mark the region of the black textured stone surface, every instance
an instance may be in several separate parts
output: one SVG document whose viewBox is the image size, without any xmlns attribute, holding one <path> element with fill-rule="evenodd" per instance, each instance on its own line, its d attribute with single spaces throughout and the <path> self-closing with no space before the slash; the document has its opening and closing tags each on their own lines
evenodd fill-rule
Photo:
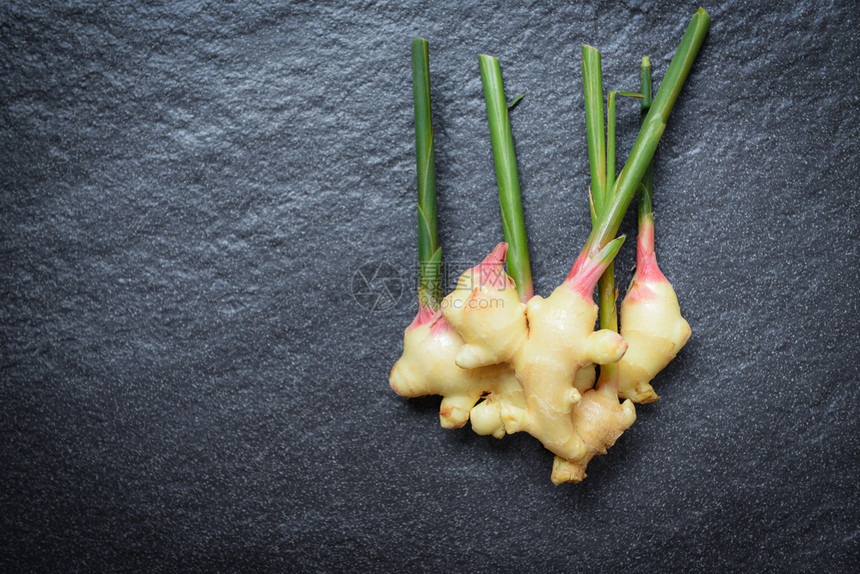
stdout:
<svg viewBox="0 0 860 574">
<path fill-rule="evenodd" d="M 588 175 L 579 57 L 582 42 L 602 49 L 606 88 L 636 90 L 639 58 L 649 54 L 659 81 L 695 7 L 694 3 L 639 2 L 290 3 L 276 7 L 247 3 L 4 3 L 0 9 L 0 249 L 0 350 L 0 567 L 4 571 L 394 571 L 856 571 L 860 542 L 858 386 L 858 75 L 860 52 L 856 2 L 735 2 L 707 5 L 713 26 L 675 110 L 657 155 L 655 203 L 660 264 L 677 289 L 694 338 L 656 383 L 661 402 L 638 409 L 639 420 L 578 486 L 551 486 L 551 455 L 527 435 L 495 439 L 438 427 L 438 398 L 403 400 L 389 390 L 387 378 L 416 305 L 408 290 L 388 312 L 366 312 L 349 295 L 353 271 L 365 262 L 388 261 L 408 276 L 416 251 L 409 41 L 418 34 L 429 40 L 438 168 L 441 241 L 449 262 L 477 262 L 502 236 L 476 54 L 499 57 L 509 95 L 527 94 L 512 115 L 537 292 L 546 294 L 563 279 L 589 230 L 585 193 Z M 621 156 L 630 148 L 638 120 L 636 105 L 622 104 L 619 121 Z M 620 254 L 621 285 L 629 279 L 632 251 Z"/>
</svg>

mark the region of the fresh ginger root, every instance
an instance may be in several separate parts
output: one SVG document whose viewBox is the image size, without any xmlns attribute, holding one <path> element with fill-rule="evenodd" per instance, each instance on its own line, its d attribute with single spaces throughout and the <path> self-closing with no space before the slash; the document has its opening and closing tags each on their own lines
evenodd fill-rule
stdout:
<svg viewBox="0 0 860 574">
<path fill-rule="evenodd" d="M 497 378 L 494 388 L 485 399 L 472 408 L 470 416 L 472 429 L 479 435 L 491 435 L 499 439 L 503 438 L 510 428 L 514 427 L 522 412 L 526 410 L 526 402 L 522 387 L 513 370 L 512 368 L 503 373 Z"/>
<path fill-rule="evenodd" d="M 506 425 L 508 432 L 524 430 L 536 437 L 552 452 L 562 457 L 575 460 L 584 456 L 587 450 L 586 444 L 574 429 L 570 415 L 571 409 L 581 398 L 581 390 L 574 385 L 580 370 L 593 363 L 605 364 L 617 361 L 626 349 L 626 344 L 618 334 L 604 330 L 593 331 L 597 313 L 597 306 L 566 285 L 561 285 L 547 299 L 535 295 L 528 303 L 527 314 L 529 327 L 528 338 L 511 359 L 526 398 L 527 411 L 517 418 L 514 425 Z"/>
<path fill-rule="evenodd" d="M 599 309 L 590 296 L 596 281 L 621 243 L 619 239 L 607 246 L 595 260 L 582 254 L 565 282 L 548 297 L 533 296 L 526 305 L 520 303 L 511 280 L 503 269 L 508 246 L 500 244 L 477 266 L 465 271 L 458 281 L 458 288 L 443 300 L 441 312 L 423 306 L 405 334 L 403 355 L 391 371 L 390 383 L 393 390 L 404 397 L 441 394 L 440 421 L 444 428 L 459 428 L 471 419 L 474 432 L 502 439 L 503 435 L 526 430 L 556 455 L 551 478 L 554 484 L 582 481 L 590 459 L 606 452 L 636 419 L 633 403 L 656 373 L 668 363 L 690 336 L 689 325 L 682 319 L 674 292 L 657 267 L 653 249 L 653 223 L 641 227 L 637 251 L 637 272 L 622 309 L 621 335 L 607 329 L 593 330 Z M 596 364 L 604 365 L 597 388 L 593 388 Z"/>
<path fill-rule="evenodd" d="M 691 336 L 690 326 L 683 318 L 675 291 L 658 267 L 654 250 L 654 236 L 653 215 L 649 213 L 640 216 L 637 244 L 637 267 L 630 287 L 622 303 L 620 333 L 629 346 L 626 354 L 619 362 L 619 396 L 630 399 L 637 403 L 650 403 L 659 399 L 650 382 L 677 354 Z"/>
<path fill-rule="evenodd" d="M 649 382 L 677 353 L 690 337 L 690 327 L 682 317 L 674 291 L 657 266 L 653 246 L 653 218 L 650 213 L 650 189 L 645 195 L 649 210 L 641 212 L 636 274 L 621 308 L 620 334 L 615 299 L 614 273 L 608 268 L 624 238 L 613 239 L 637 187 L 650 179 L 649 165 L 671 111 L 710 25 L 709 15 L 701 8 L 692 18 L 655 98 L 651 101 L 650 64 L 643 58 L 643 108 L 650 106 L 624 167 L 615 179 L 614 93 L 610 91 L 607 135 L 603 135 L 603 97 L 599 51 L 583 46 L 583 68 L 592 181 L 592 232 L 565 282 L 545 299 L 533 293 L 513 143 L 498 61 L 485 55 L 479 58 L 491 133 L 505 238 L 511 245 L 510 272 L 518 284 L 504 271 L 508 244 L 499 244 L 482 263 L 461 275 L 457 289 L 442 300 L 440 283 L 433 283 L 442 257 L 436 238 L 432 129 L 429 120 L 429 73 L 426 41 L 413 40 L 413 64 L 419 192 L 419 263 L 431 271 L 419 275 L 419 313 L 405 332 L 403 354 L 392 369 L 389 381 L 393 390 L 402 396 L 441 395 L 440 420 L 443 427 L 458 428 L 470 420 L 475 433 L 497 437 L 524 430 L 539 439 L 556 456 L 551 477 L 554 484 L 582 481 L 590 459 L 605 452 L 636 419 L 634 403 L 657 400 Z M 591 295 L 604 270 L 607 276 L 601 283 L 601 330 L 594 330 L 599 310 Z M 595 389 L 595 363 L 603 366 Z"/>
<path fill-rule="evenodd" d="M 588 368 L 594 363 L 603 364 L 618 361 L 627 346 L 619 334 L 604 330 L 594 332 L 597 307 L 590 298 L 589 287 L 577 288 L 576 281 L 559 286 L 547 299 L 535 295 L 524 307 L 519 302 L 513 284 L 504 272 L 505 244 L 500 244 L 481 265 L 464 272 L 458 283 L 458 289 L 443 300 L 443 312 L 466 341 L 473 352 L 457 354 L 457 363 L 463 366 L 463 356 L 483 358 L 470 364 L 486 365 L 490 362 L 508 361 L 513 366 L 520 389 L 503 386 L 477 408 L 478 432 L 496 436 L 524 430 L 539 439 L 551 451 L 565 458 L 576 460 L 586 454 L 587 446 L 574 430 L 570 410 L 593 381 L 594 371 Z M 593 288 L 593 282 L 599 275 L 599 264 L 592 264 L 583 275 Z M 580 291 L 589 292 L 588 300 Z"/>
<path fill-rule="evenodd" d="M 456 358 L 457 366 L 469 369 L 508 361 L 516 350 L 521 346 L 527 335 L 526 318 L 513 281 L 505 272 L 504 264 L 508 249 L 508 244 L 503 242 L 497 245 L 482 263 L 464 272 L 459 279 L 456 289 L 442 300 L 442 314 L 458 331 L 465 341 Z"/>
<path fill-rule="evenodd" d="M 681 316 L 678 300 L 673 288 L 658 267 L 654 249 L 653 213 L 640 214 L 637 248 L 637 269 L 630 287 L 621 307 L 621 334 L 628 345 L 627 351 L 619 361 L 602 369 L 597 388 L 587 391 L 573 409 L 571 414 L 574 429 L 587 445 L 587 453 L 580 460 L 572 461 L 556 456 L 553 467 L 552 483 L 579 482 L 585 478 L 586 466 L 593 456 L 605 453 L 636 419 L 633 402 L 648 403 L 659 399 L 650 384 L 655 375 L 666 366 L 690 338 L 691 330 L 688 323 Z M 618 396 L 627 399 L 619 404 Z"/>
<path fill-rule="evenodd" d="M 593 363 L 604 364 L 618 361 L 627 345 L 618 334 L 607 330 L 593 331 L 598 307 L 581 293 L 593 290 L 593 283 L 600 274 L 600 264 L 589 264 L 581 275 L 592 286 L 579 286 L 578 280 L 570 280 L 555 290 L 548 298 L 533 297 L 526 306 L 521 304 L 511 281 L 502 268 L 508 247 L 503 242 L 478 266 L 464 272 L 457 285 L 461 287 L 443 300 L 443 318 L 426 309 L 418 315 L 405 334 L 403 356 L 392 370 L 390 382 L 393 389 L 404 397 L 437 394 L 444 396 L 441 411 L 442 425 L 450 429 L 465 424 L 471 410 L 476 432 L 498 436 L 523 430 L 538 438 L 549 450 L 567 459 L 576 460 L 586 455 L 588 447 L 575 430 L 569 412 L 594 379 Z M 464 355 L 469 358 L 482 357 L 475 368 L 462 369 Z M 488 398 L 474 407 L 483 394 Z M 463 353 L 470 345 L 475 351 Z"/>
<path fill-rule="evenodd" d="M 553 465 L 551 480 L 556 485 L 566 482 L 579 482 L 586 477 L 585 471 L 588 464 L 595 455 L 605 454 L 627 428 L 631 426 L 636 420 L 635 408 L 630 400 L 619 403 L 616 388 L 610 384 L 603 384 L 602 378 L 597 388 L 587 391 L 579 402 L 572 408 L 571 417 L 575 431 L 583 440 L 586 446 L 586 454 L 573 462 L 556 455 Z"/>
<path fill-rule="evenodd" d="M 585 470 L 593 456 L 605 454 L 627 428 L 635 422 L 636 416 L 634 405 L 629 399 L 619 404 L 618 395 L 618 362 L 601 368 L 601 374 L 596 388 L 588 390 L 571 411 L 571 418 L 574 429 L 583 440 L 586 446 L 586 454 L 575 461 L 556 456 L 554 461 L 551 480 L 556 485 L 566 482 L 579 482 L 586 477 Z"/>
<path fill-rule="evenodd" d="M 441 426 L 448 429 L 462 427 L 469 419 L 470 411 L 482 396 L 493 389 L 493 382 L 508 371 L 508 376 L 512 376 L 509 367 L 499 365 L 480 369 L 462 369 L 455 363 L 455 358 L 463 346 L 463 339 L 439 312 L 422 305 L 416 317 L 405 331 L 403 356 L 393 366 L 389 379 L 391 388 L 400 396 L 413 397 L 428 395 L 440 395 L 444 398 L 440 407 L 440 418 Z"/>
</svg>

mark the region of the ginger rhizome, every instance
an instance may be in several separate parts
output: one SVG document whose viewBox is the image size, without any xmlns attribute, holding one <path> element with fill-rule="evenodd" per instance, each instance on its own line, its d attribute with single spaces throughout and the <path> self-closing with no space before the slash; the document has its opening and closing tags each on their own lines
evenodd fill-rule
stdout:
<svg viewBox="0 0 860 574">
<path fill-rule="evenodd" d="M 596 281 L 622 243 L 619 238 L 600 252 L 596 260 L 586 256 L 571 277 L 547 298 L 533 296 L 525 306 L 519 302 L 512 280 L 503 270 L 508 245 L 501 244 L 480 264 L 462 273 L 456 290 L 442 301 L 442 317 L 428 310 L 419 314 L 406 331 L 403 356 L 395 365 L 390 378 L 392 388 L 404 397 L 438 393 L 443 396 L 441 415 L 444 427 L 459 426 L 465 422 L 464 409 L 471 409 L 478 415 L 478 433 L 499 436 L 524 430 L 539 439 L 549 450 L 566 459 L 579 460 L 587 454 L 589 446 L 575 429 L 570 411 L 593 381 L 593 370 L 584 372 L 585 383 L 578 389 L 575 381 L 583 381 L 580 370 L 591 365 L 617 362 L 628 346 L 618 334 L 607 330 L 594 331 L 598 310 L 590 295 Z M 491 358 L 472 366 L 463 365 L 463 360 L 471 361 L 478 355 Z M 487 400 L 472 409 L 483 394 Z M 516 385 L 509 379 L 513 373 Z"/>
<path fill-rule="evenodd" d="M 583 456 L 573 460 L 559 456 L 555 457 L 551 478 L 553 483 L 578 482 L 585 478 L 587 465 L 594 456 L 604 454 L 636 419 L 635 409 L 629 399 L 620 405 L 618 398 L 619 379 L 617 361 L 601 366 L 596 388 L 586 392 L 570 413 L 574 427 L 583 440 L 586 448 Z M 618 92 L 609 92 L 606 133 L 603 132 L 603 95 L 600 51 L 586 45 L 582 50 L 582 67 L 585 90 L 585 104 L 591 179 L 589 201 L 593 227 L 596 228 L 600 215 L 606 212 L 612 203 L 615 177 L 615 96 Z M 599 318 L 600 326 L 608 332 L 618 334 L 614 265 L 609 263 L 598 281 Z"/>
<path fill-rule="evenodd" d="M 515 351 L 522 345 L 527 333 L 526 319 L 515 286 L 514 280 L 505 273 L 504 265 L 509 245 L 501 242 L 485 259 L 482 263 L 463 273 L 458 281 L 456 289 L 442 301 L 442 314 L 461 334 L 465 342 L 457 356 L 456 362 L 459 367 L 470 369 L 509 361 Z"/>
<path fill-rule="evenodd" d="M 508 365 L 499 364 L 477 369 L 463 369 L 456 364 L 456 357 L 464 345 L 462 337 L 439 312 L 423 307 L 405 332 L 403 354 L 393 367 L 389 379 L 391 387 L 397 394 L 406 397 L 415 397 L 429 395 L 439 395 L 443 397 L 440 409 L 440 423 L 443 428 L 460 428 L 468 422 L 471 410 L 481 397 L 493 391 L 497 386 L 515 375 Z"/>
<path fill-rule="evenodd" d="M 640 214 L 638 233 L 636 271 L 621 307 L 621 334 L 630 347 L 619 363 L 619 395 L 639 403 L 649 403 L 659 399 L 649 383 L 677 354 L 691 336 L 690 326 L 681 315 L 680 306 L 675 291 L 658 267 L 654 250 L 654 227 L 652 213 Z"/>
<path fill-rule="evenodd" d="M 677 354 L 691 336 L 691 330 L 688 324 L 681 316 L 679 303 L 673 288 L 658 267 L 654 246 L 654 225 L 652 205 L 653 183 L 653 171 L 650 163 L 638 189 L 638 227 L 636 271 L 621 306 L 621 334 L 630 347 L 617 366 L 619 396 L 637 403 L 648 403 L 659 399 L 649 383 Z M 643 97 L 641 106 L 644 121 L 651 106 L 651 67 L 649 59 L 644 57 L 640 69 L 640 85 Z M 614 118 L 613 99 L 610 93 L 609 104 L 609 117 Z M 614 148 L 607 151 L 611 166 L 614 162 Z M 614 121 L 608 139 L 614 142 Z M 607 309 L 615 320 L 613 295 L 612 310 Z"/>
<path fill-rule="evenodd" d="M 403 354 L 390 371 L 390 387 L 401 396 L 441 395 L 440 422 L 444 428 L 459 428 L 469 422 L 476 433 L 500 438 L 515 432 L 529 432 L 555 455 L 551 478 L 555 484 L 582 481 L 591 458 L 605 453 L 637 418 L 633 403 L 657 400 L 649 382 L 678 352 L 691 335 L 674 291 L 657 266 L 654 245 L 650 164 L 672 108 L 707 32 L 709 18 L 701 8 L 693 17 L 653 102 L 650 97 L 650 66 L 645 86 L 644 60 L 642 94 L 610 92 L 605 134 L 600 52 L 584 45 L 583 66 L 591 180 L 592 232 L 563 283 L 546 298 L 534 295 L 509 115 L 498 61 L 488 56 L 479 57 L 498 186 L 505 242 L 499 244 L 478 264 L 462 273 L 453 291 L 442 298 L 441 253 L 436 236 L 435 174 L 429 100 L 428 43 L 417 38 L 412 45 L 418 175 L 419 310 L 405 332 Z M 613 264 L 625 237 L 615 237 L 625 212 L 638 188 L 640 194 L 636 273 L 622 304 L 619 324 Z M 615 178 L 615 95 L 642 97 L 644 114 L 642 127 L 621 173 Z M 597 286 L 599 305 L 592 299 Z"/>
<path fill-rule="evenodd" d="M 434 394 L 443 396 L 440 413 L 443 428 L 459 428 L 471 417 L 474 431 L 499 437 L 522 430 L 538 438 L 548 449 L 572 465 L 606 449 L 601 420 L 586 418 L 597 410 L 593 406 L 605 404 L 605 388 L 591 389 L 595 377 L 591 365 L 616 363 L 624 354 L 627 344 L 617 332 L 594 329 L 599 309 L 590 296 L 601 273 L 623 243 L 621 238 L 607 245 L 594 259 L 585 252 L 566 281 L 548 297 L 533 296 L 526 305 L 520 304 L 512 281 L 502 268 L 508 245 L 500 243 L 482 263 L 461 274 L 457 289 L 442 301 L 441 312 L 423 308 L 405 333 L 403 354 L 392 370 L 389 384 L 400 395 L 410 397 Z M 631 406 L 625 405 L 619 412 L 627 427 L 636 419 Z M 492 357 L 494 362 L 465 366 L 462 359 L 471 360 L 477 355 Z M 481 351 L 469 351 L 470 346 Z"/>
</svg>

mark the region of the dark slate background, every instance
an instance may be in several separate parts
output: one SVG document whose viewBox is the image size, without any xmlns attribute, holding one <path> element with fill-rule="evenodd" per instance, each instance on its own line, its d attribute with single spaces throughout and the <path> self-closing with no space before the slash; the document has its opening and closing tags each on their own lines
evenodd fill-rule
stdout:
<svg viewBox="0 0 860 574">
<path fill-rule="evenodd" d="M 441 242 L 453 270 L 477 261 L 502 237 L 477 56 L 483 51 L 501 59 L 508 95 L 527 94 L 512 115 L 537 292 L 546 294 L 563 279 L 588 232 L 588 172 L 579 60 L 584 41 L 603 50 L 605 87 L 636 90 L 640 56 L 649 54 L 659 81 L 696 5 L 684 2 L 381 3 L 294 2 L 275 7 L 246 3 L 15 3 L 0 6 L 0 157 L 2 264 L 0 391 L 0 569 L 7 571 L 494 571 L 855 570 L 860 544 L 858 385 L 858 74 L 860 55 L 856 2 L 731 2 L 709 5 L 713 25 L 657 153 L 655 204 L 659 255 L 694 332 L 692 341 L 656 382 L 662 401 L 639 409 L 639 420 L 607 455 L 592 462 L 585 483 L 555 487 L 549 481 L 552 456 L 527 435 L 496 439 L 438 427 L 438 398 L 406 400 L 392 394 L 386 380 L 416 306 L 410 279 L 417 250 L 409 41 L 418 34 L 430 40 L 433 109 L 436 126 Z M 350 296 L 356 268 L 385 261 L 399 269 L 403 294 L 392 308 L 368 312 Z M 636 104 L 622 102 L 619 121 L 621 155 L 626 156 L 639 122 Z M 634 256 L 628 247 L 620 254 L 621 284 L 626 286 Z"/>
</svg>

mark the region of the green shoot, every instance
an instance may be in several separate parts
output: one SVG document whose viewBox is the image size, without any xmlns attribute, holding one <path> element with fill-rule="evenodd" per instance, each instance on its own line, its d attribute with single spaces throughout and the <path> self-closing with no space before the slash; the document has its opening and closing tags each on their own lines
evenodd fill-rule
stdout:
<svg viewBox="0 0 860 574">
<path fill-rule="evenodd" d="M 594 47 L 582 45 L 582 72 L 591 183 L 589 198 L 592 225 L 596 226 L 601 212 L 605 209 L 608 193 L 607 176 L 609 168 L 614 178 L 614 109 L 610 107 L 609 125 L 611 138 L 607 138 L 604 129 L 604 115 L 601 58 L 600 52 Z M 612 328 L 613 323 L 617 332 L 617 316 L 614 293 L 614 268 L 611 261 L 599 281 L 600 328 Z M 610 149 L 613 158 L 611 169 L 607 162 Z M 614 96 L 610 95 L 610 106 L 614 106 Z M 612 296 L 607 296 L 610 291 Z"/>
<path fill-rule="evenodd" d="M 606 146 L 604 126 L 603 90 L 602 83 L 601 58 L 599 50 L 587 45 L 582 45 L 582 68 L 588 148 L 591 180 L 591 194 L 598 209 L 604 204 L 606 193 Z"/>
<path fill-rule="evenodd" d="M 639 192 L 639 218 L 652 212 L 653 176 L 653 163 L 649 163 L 645 174 L 640 185 Z M 642 63 L 640 67 L 640 90 L 644 96 L 641 105 L 642 122 L 644 122 L 652 103 L 651 92 L 651 67 L 649 58 L 647 56 L 642 58 Z"/>
<path fill-rule="evenodd" d="M 412 61 L 417 173 L 418 201 L 419 286 L 419 302 L 422 306 L 437 307 L 442 300 L 441 269 L 441 249 L 438 244 L 437 234 L 436 185 L 435 158 L 430 100 L 429 65 L 429 47 L 426 40 L 416 37 L 411 43 Z"/>
<path fill-rule="evenodd" d="M 642 94 L 620 91 L 609 91 L 608 97 L 606 153 L 607 158 L 606 163 L 607 167 L 606 190 L 612 190 L 615 182 L 616 156 L 615 148 L 616 120 L 616 95 L 637 98 L 644 98 Z M 612 200 L 608 192 L 605 198 L 603 207 L 600 209 L 605 209 Z"/>
<path fill-rule="evenodd" d="M 500 66 L 497 59 L 486 55 L 480 55 L 479 60 L 498 185 L 504 236 L 509 246 L 507 257 L 507 272 L 515 282 L 521 300 L 526 301 L 533 296 L 533 287 L 526 234 L 521 201 L 520 187 L 507 104 L 505 98 Z"/>
<path fill-rule="evenodd" d="M 615 236 L 625 212 L 647 170 L 666 125 L 669 116 L 707 33 L 710 24 L 710 20 L 705 10 L 700 8 L 693 16 L 689 25 L 647 114 L 627 161 L 616 182 L 611 203 L 606 211 L 600 214 L 599 223 L 593 230 L 582 252 L 590 258 Z"/>
<path fill-rule="evenodd" d="M 521 94 L 517 96 L 510 102 L 507 105 L 509 112 L 513 110 L 525 96 L 525 94 Z"/>
</svg>

